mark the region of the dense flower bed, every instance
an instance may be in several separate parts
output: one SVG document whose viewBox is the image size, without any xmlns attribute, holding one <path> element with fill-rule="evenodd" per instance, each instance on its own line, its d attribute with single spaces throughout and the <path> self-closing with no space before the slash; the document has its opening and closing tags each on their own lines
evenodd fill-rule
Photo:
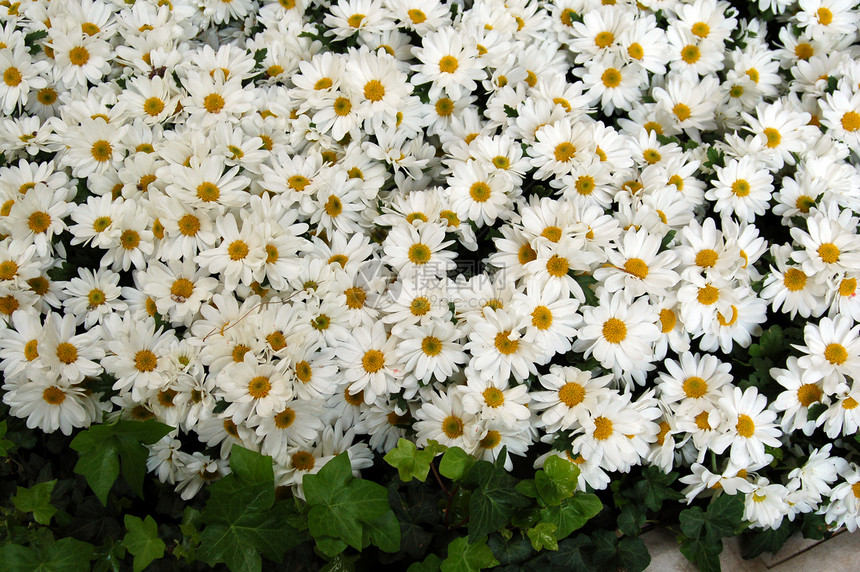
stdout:
<svg viewBox="0 0 860 572">
<path fill-rule="evenodd" d="M 727 2 L 708 0 L 442 2 L 422 0 L 108 2 L 100 0 L 36 0 L 5 6 L 0 35 L 0 165 L 0 348 L 4 403 L 31 428 L 66 434 L 106 419 L 156 419 L 177 429 L 150 447 L 148 469 L 187 499 L 229 471 L 230 449 L 237 444 L 273 457 L 276 483 L 303 496 L 302 479 L 345 450 L 356 475 L 406 437 L 423 446 L 432 440 L 484 459 L 541 466 L 551 454 L 578 464 L 580 490 L 604 490 L 617 475 L 641 464 L 679 473 L 687 502 L 708 495 L 743 495 L 748 525 L 772 529 L 802 513 L 822 513 L 832 529 L 860 523 L 858 448 L 860 345 L 860 240 L 858 236 L 860 125 L 860 13 L 850 0 L 761 0 L 742 14 Z"/>
</svg>

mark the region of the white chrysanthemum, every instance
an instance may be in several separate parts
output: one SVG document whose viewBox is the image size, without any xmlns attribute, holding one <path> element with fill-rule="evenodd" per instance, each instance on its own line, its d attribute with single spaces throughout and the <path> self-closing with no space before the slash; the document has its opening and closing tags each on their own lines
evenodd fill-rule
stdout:
<svg viewBox="0 0 860 572">
<path fill-rule="evenodd" d="M 574 367 L 564 367 L 557 365 L 551 365 L 549 373 L 538 377 L 539 383 L 548 391 L 532 391 L 531 396 L 532 400 L 531 407 L 537 411 L 542 411 L 541 420 L 548 434 L 576 428 L 581 424 L 581 419 L 602 400 L 614 397 L 607 386 L 612 381 L 612 376 L 593 377 L 591 373 Z"/>
<path fill-rule="evenodd" d="M 732 462 L 740 466 L 766 462 L 765 446 L 777 447 L 781 445 L 778 437 L 782 435 L 782 431 L 774 422 L 777 416 L 776 412 L 766 409 L 768 404 L 766 396 L 759 394 L 755 387 L 750 387 L 743 391 L 739 387 L 725 386 L 718 401 L 725 421 L 721 426 L 726 432 L 714 440 L 713 449 L 720 454 L 730 447 L 730 457 Z"/>
</svg>

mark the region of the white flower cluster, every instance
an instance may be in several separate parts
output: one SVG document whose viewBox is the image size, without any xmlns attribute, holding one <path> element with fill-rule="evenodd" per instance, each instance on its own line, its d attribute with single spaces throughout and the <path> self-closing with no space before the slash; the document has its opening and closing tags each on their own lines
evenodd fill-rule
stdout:
<svg viewBox="0 0 860 572">
<path fill-rule="evenodd" d="M 501 453 L 564 456 L 581 467 L 580 487 L 606 488 L 612 475 L 642 464 L 680 470 L 689 501 L 701 493 L 745 494 L 748 522 L 765 528 L 818 509 L 834 527 L 860 524 L 860 473 L 848 445 L 860 427 L 860 298 L 856 294 L 860 263 L 860 31 L 860 13 L 851 0 L 760 0 L 757 6 L 780 24 L 742 17 L 726 1 L 442 0 L 136 0 L 26 0 L 5 9 L 0 30 L 0 302 L 3 402 L 30 426 L 65 433 L 108 418 L 157 419 L 178 429 L 152 448 L 148 468 L 188 498 L 225 472 L 233 443 L 273 456 L 278 484 L 301 492 L 301 478 L 345 450 L 357 472 L 406 435 L 421 444 L 433 439 L 492 461 Z M 748 365 L 750 345 L 772 323 L 802 325 L 803 340 L 764 386 L 733 377 L 732 364 Z M 784 446 L 790 469 L 777 468 L 769 449 Z M 799 435 L 826 446 L 805 449 L 786 445 Z"/>
</svg>

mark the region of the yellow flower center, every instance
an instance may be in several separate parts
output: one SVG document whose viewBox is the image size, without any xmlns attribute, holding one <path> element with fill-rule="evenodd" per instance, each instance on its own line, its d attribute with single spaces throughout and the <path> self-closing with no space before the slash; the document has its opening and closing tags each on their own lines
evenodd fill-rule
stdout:
<svg viewBox="0 0 860 572">
<path fill-rule="evenodd" d="M 449 415 L 442 422 L 442 431 L 448 438 L 453 439 L 457 438 L 463 435 L 464 431 L 464 424 L 461 418 L 454 415 Z"/>
<path fill-rule="evenodd" d="M 291 461 L 294 469 L 298 471 L 308 471 L 314 468 L 315 464 L 315 458 L 311 453 L 304 451 L 299 451 L 291 456 Z"/>
<path fill-rule="evenodd" d="M 764 129 L 763 133 L 766 138 L 766 146 L 769 148 L 774 148 L 778 146 L 781 142 L 781 134 L 778 130 L 774 128 L 769 127 Z"/>
<path fill-rule="evenodd" d="M 697 253 L 695 260 L 695 265 L 705 268 L 710 268 L 714 266 L 718 260 L 718 256 L 717 252 L 711 249 L 703 249 Z"/>
<path fill-rule="evenodd" d="M 828 8 L 824 7 L 819 7 L 816 12 L 816 16 L 819 23 L 826 26 L 832 23 L 833 19 L 833 14 Z"/>
<path fill-rule="evenodd" d="M 501 441 L 501 435 L 498 431 L 494 430 L 489 430 L 484 438 L 480 439 L 478 446 L 483 449 L 492 449 L 499 445 Z"/>
<path fill-rule="evenodd" d="M 256 376 L 250 380 L 248 384 L 248 392 L 254 399 L 261 399 L 266 397 L 271 390 L 271 383 L 269 377 L 265 376 Z"/>
<path fill-rule="evenodd" d="M 844 297 L 849 297 L 854 295 L 856 291 L 857 287 L 857 278 L 845 278 L 840 283 L 839 290 L 839 294 Z"/>
<path fill-rule="evenodd" d="M 342 213 L 343 209 L 342 201 L 338 197 L 331 194 L 324 206 L 324 210 L 328 216 L 333 217 L 333 218 L 338 216 Z"/>
<path fill-rule="evenodd" d="M 56 349 L 56 356 L 61 363 L 68 365 L 77 361 L 78 356 L 78 352 L 75 346 L 67 342 L 59 343 Z"/>
<path fill-rule="evenodd" d="M 107 140 L 99 140 L 94 142 L 91 148 L 91 155 L 96 161 L 101 162 L 110 161 L 112 154 L 112 146 Z"/>
<path fill-rule="evenodd" d="M 351 309 L 359 309 L 363 308 L 367 295 L 367 293 L 361 288 L 356 286 L 349 288 L 344 291 L 347 306 Z"/>
<path fill-rule="evenodd" d="M 553 320 L 553 315 L 550 309 L 545 306 L 537 306 L 533 311 L 531 315 L 532 317 L 532 325 L 541 330 L 546 330 L 551 327 Z"/>
<path fill-rule="evenodd" d="M 385 357 L 382 351 L 371 349 L 365 353 L 362 359 L 362 368 L 368 373 L 375 373 L 382 369 L 385 365 Z"/>
<path fill-rule="evenodd" d="M 602 73 L 601 78 L 603 85 L 607 88 L 614 88 L 619 86 L 621 82 L 622 78 L 621 74 L 619 70 L 615 68 L 608 68 Z"/>
<path fill-rule="evenodd" d="M 204 97 L 203 104 L 207 112 L 214 114 L 220 113 L 225 105 L 225 100 L 220 94 L 212 93 Z"/>
<path fill-rule="evenodd" d="M 730 326 L 734 324 L 737 320 L 738 316 L 738 311 L 737 306 L 731 305 L 731 312 L 732 310 L 731 318 L 727 320 L 720 312 L 717 312 L 717 320 L 720 325 L 724 327 Z"/>
<path fill-rule="evenodd" d="M 622 320 L 613 317 L 605 321 L 602 328 L 602 334 L 604 338 L 607 341 L 614 344 L 620 343 L 626 339 L 627 335 L 627 329 L 625 324 Z"/>
<path fill-rule="evenodd" d="M 373 102 L 380 101 L 382 100 L 385 94 L 385 88 L 381 82 L 375 79 L 367 82 L 365 85 L 363 90 L 365 98 Z"/>
<path fill-rule="evenodd" d="M 120 238 L 120 242 L 123 248 L 127 250 L 132 250 L 138 247 L 141 241 L 139 233 L 136 231 L 131 229 L 127 229 L 121 234 Z"/>
<path fill-rule="evenodd" d="M 81 66 L 85 65 L 89 61 L 90 55 L 88 51 L 85 47 L 81 46 L 76 46 L 69 51 L 69 60 L 72 65 Z"/>
<path fill-rule="evenodd" d="M 420 296 L 413 299 L 410 305 L 410 311 L 412 315 L 417 316 L 422 316 L 428 313 L 431 308 L 430 302 L 428 298 Z"/>
<path fill-rule="evenodd" d="M 164 109 L 165 105 L 163 101 L 159 98 L 155 97 L 150 97 L 144 101 L 143 108 L 144 112 L 153 117 L 158 116 Z"/>
<path fill-rule="evenodd" d="M 700 304 L 705 305 L 712 305 L 718 300 L 719 296 L 719 289 L 709 284 L 704 287 L 698 289 L 697 299 Z"/>
<path fill-rule="evenodd" d="M 821 388 L 817 384 L 811 383 L 807 383 L 800 386 L 797 391 L 797 399 L 801 406 L 808 407 L 812 404 L 820 401 L 823 393 Z"/>
<path fill-rule="evenodd" d="M 710 430 L 711 428 L 709 421 L 709 415 L 707 411 L 703 411 L 695 416 L 695 421 L 698 428 L 702 430 Z"/>
<path fill-rule="evenodd" d="M 661 154 L 655 149 L 647 149 L 643 151 L 643 157 L 646 162 L 650 164 L 655 164 L 661 160 Z"/>
<path fill-rule="evenodd" d="M 696 22 L 691 28 L 692 34 L 700 38 L 706 38 L 710 32 L 710 28 L 708 24 L 704 22 Z"/>
<path fill-rule="evenodd" d="M 457 58 L 448 55 L 441 58 L 439 62 L 439 70 L 444 73 L 454 73 L 458 69 L 459 65 Z"/>
<path fill-rule="evenodd" d="M 842 365 L 848 360 L 848 354 L 846 348 L 842 345 L 838 343 L 831 343 L 826 346 L 824 353 L 825 359 L 830 363 L 834 365 Z"/>
<path fill-rule="evenodd" d="M 435 110 L 437 114 L 441 117 L 448 117 L 452 115 L 454 111 L 454 102 L 450 99 L 446 97 L 441 97 L 435 104 Z"/>
<path fill-rule="evenodd" d="M 426 245 L 422 243 L 415 243 L 408 249 L 408 258 L 413 264 L 420 265 L 428 263 L 432 256 L 430 248 Z"/>
<path fill-rule="evenodd" d="M 490 407 L 495 408 L 502 406 L 505 401 L 505 397 L 503 393 L 500 389 L 491 386 L 483 391 L 482 395 L 486 404 Z"/>
<path fill-rule="evenodd" d="M 677 103 L 672 109 L 673 114 L 678 118 L 678 120 L 683 122 L 691 117 L 691 110 L 686 104 L 682 103 Z"/>
<path fill-rule="evenodd" d="M 51 405 L 59 405 L 65 401 L 66 397 L 65 393 L 59 388 L 55 386 L 51 386 L 43 390 L 42 399 L 47 403 Z"/>
<path fill-rule="evenodd" d="M 645 262 L 638 258 L 631 258 L 626 261 L 624 265 L 624 269 L 627 273 L 644 280 L 648 276 L 649 268 Z"/>
<path fill-rule="evenodd" d="M 594 438 L 601 441 L 607 439 L 613 435 L 613 422 L 606 417 L 600 416 L 594 420 L 595 428 L 593 435 Z"/>
<path fill-rule="evenodd" d="M 16 262 L 10 260 L 0 263 L 0 280 L 10 280 L 14 278 L 17 274 L 18 270 L 18 266 Z"/>
<path fill-rule="evenodd" d="M 350 27 L 355 28 L 359 28 L 364 20 L 366 15 L 356 13 L 352 15 L 347 18 L 347 22 Z"/>
<path fill-rule="evenodd" d="M 141 372 L 150 372 L 156 369 L 158 360 L 156 355 L 151 350 L 141 350 L 135 353 L 134 360 L 135 368 Z"/>
<path fill-rule="evenodd" d="M 568 142 L 562 142 L 555 147 L 554 154 L 555 160 L 559 162 L 568 162 L 575 156 L 576 152 L 576 147 L 572 143 Z"/>
<path fill-rule="evenodd" d="M 559 400 L 567 406 L 572 408 L 582 403 L 586 395 L 586 391 L 583 386 L 575 382 L 568 382 L 559 389 L 558 394 Z"/>
<path fill-rule="evenodd" d="M 587 196 L 591 194 L 595 188 L 595 181 L 593 177 L 589 175 L 582 175 L 577 178 L 574 184 L 575 189 L 579 194 L 583 196 Z"/>
<path fill-rule="evenodd" d="M 568 259 L 554 254 L 546 263 L 546 269 L 549 274 L 554 277 L 557 278 L 567 275 L 569 268 L 569 264 Z"/>
<path fill-rule="evenodd" d="M 522 266 L 532 261 L 537 259 L 537 254 L 533 248 L 527 242 L 519 248 L 517 256 L 518 256 L 518 261 Z"/>
<path fill-rule="evenodd" d="M 739 179 L 731 184 L 731 190 L 736 196 L 741 197 L 747 197 L 750 193 L 750 187 L 749 182 L 743 179 Z"/>
<path fill-rule="evenodd" d="M 245 354 L 251 349 L 247 346 L 242 344 L 237 344 L 233 349 L 231 354 L 233 362 L 238 363 L 243 361 Z"/>
<path fill-rule="evenodd" d="M 341 117 L 348 115 L 351 111 L 352 107 L 351 101 L 347 98 L 343 97 L 338 97 L 333 104 L 333 108 L 336 114 Z"/>
<path fill-rule="evenodd" d="M 422 340 L 421 347 L 422 351 L 424 354 L 432 357 L 438 355 L 442 351 L 443 345 L 441 341 L 437 338 L 433 336 L 427 336 Z"/>
<path fill-rule="evenodd" d="M 25 344 L 24 349 L 24 356 L 27 361 L 33 361 L 39 357 L 38 348 L 38 340 L 32 339 Z"/>
<path fill-rule="evenodd" d="M 823 262 L 830 264 L 838 262 L 840 257 L 840 250 L 834 243 L 824 243 L 817 248 L 817 252 Z"/>
<path fill-rule="evenodd" d="M 614 42 L 615 38 L 613 33 L 609 31 L 604 31 L 597 34 L 594 41 L 595 46 L 601 49 L 604 49 L 608 47 Z"/>
<path fill-rule="evenodd" d="M 87 297 L 88 301 L 88 308 L 92 309 L 97 307 L 105 303 L 106 299 L 105 293 L 101 290 L 96 288 L 89 292 Z"/>
<path fill-rule="evenodd" d="M 234 261 L 238 261 L 244 259 L 248 255 L 249 251 L 249 247 L 244 241 L 240 240 L 234 240 L 228 247 L 227 252 L 230 259 Z"/>
<path fill-rule="evenodd" d="M 694 64 L 700 59 L 701 55 L 700 49 L 694 45 L 687 45 L 682 48 L 680 55 L 683 61 L 688 64 Z"/>
<path fill-rule="evenodd" d="M 186 278 L 179 278 L 171 285 L 171 295 L 173 298 L 183 302 L 192 296 L 194 288 L 193 282 Z"/>
<path fill-rule="evenodd" d="M 801 42 L 796 45 L 794 52 L 798 59 L 805 60 L 809 60 L 814 54 L 814 48 L 810 44 L 805 42 Z"/>
<path fill-rule="evenodd" d="M 418 9 L 412 9 L 408 10 L 407 14 L 412 22 L 412 23 L 416 24 L 420 24 L 426 21 L 427 17 L 424 12 Z"/>
<path fill-rule="evenodd" d="M 9 67 L 4 71 L 3 76 L 4 83 L 10 87 L 14 87 L 20 84 L 23 80 L 22 75 L 18 69 L 14 67 Z"/>
<path fill-rule="evenodd" d="M 790 291 L 794 292 L 802 290 L 804 288 L 808 278 L 804 272 L 797 268 L 789 268 L 784 275 L 783 282 L 785 287 Z"/>
<path fill-rule="evenodd" d="M 686 397 L 694 399 L 700 398 L 706 394 L 708 390 L 708 384 L 703 378 L 696 376 L 690 376 L 682 383 L 682 388 Z"/>
<path fill-rule="evenodd" d="M 860 127 L 860 114 L 854 111 L 848 111 L 842 116 L 841 121 L 842 128 L 846 131 L 851 132 L 857 131 Z"/>
<path fill-rule="evenodd" d="M 555 226 L 548 226 L 541 232 L 541 236 L 548 239 L 550 241 L 556 243 L 560 240 L 562 235 L 562 231 L 559 227 Z"/>
<path fill-rule="evenodd" d="M 473 201 L 480 203 L 487 201 L 490 197 L 491 193 L 491 187 L 487 183 L 479 181 L 472 184 L 469 191 L 470 196 Z"/>
<path fill-rule="evenodd" d="M 852 410 L 858 406 L 858 402 L 852 397 L 849 397 L 844 400 L 843 399 L 842 405 L 843 409 L 850 410 Z"/>
<path fill-rule="evenodd" d="M 306 384 L 311 381 L 312 377 L 312 369 L 309 363 L 303 360 L 297 363 L 295 367 L 295 375 L 301 382 Z"/>
<path fill-rule="evenodd" d="M 37 101 L 43 105 L 47 106 L 52 105 L 56 102 L 58 98 L 58 94 L 56 90 L 50 87 L 46 87 L 41 89 L 37 93 Z"/>
<path fill-rule="evenodd" d="M 745 414 L 739 414 L 736 425 L 736 429 L 740 437 L 750 438 L 754 435 L 755 429 L 755 425 L 751 417 Z"/>
<path fill-rule="evenodd" d="M 279 330 L 277 330 L 266 336 L 266 340 L 269 345 L 273 351 L 279 351 L 285 348 L 287 344 L 284 334 Z"/>
<path fill-rule="evenodd" d="M 515 353 L 519 346 L 519 339 L 508 339 L 511 333 L 510 329 L 496 334 L 494 342 L 495 347 L 502 355 L 509 355 Z"/>
<path fill-rule="evenodd" d="M 197 188 L 196 196 L 203 202 L 212 202 L 217 201 L 220 197 L 220 189 L 214 184 L 210 182 L 202 182 Z"/>
<path fill-rule="evenodd" d="M 644 56 L 644 50 L 642 46 L 638 43 L 633 43 L 627 48 L 627 52 L 630 57 L 636 60 L 641 60 Z"/>
<path fill-rule="evenodd" d="M 296 415 L 295 411 L 291 408 L 287 407 L 282 411 L 278 413 L 274 416 L 274 420 L 275 426 L 279 429 L 285 429 L 291 426 L 296 419 Z"/>
<path fill-rule="evenodd" d="M 676 325 L 677 319 L 674 312 L 670 309 L 662 309 L 659 313 L 659 317 L 661 324 L 661 333 L 669 333 L 674 329 Z"/>
</svg>

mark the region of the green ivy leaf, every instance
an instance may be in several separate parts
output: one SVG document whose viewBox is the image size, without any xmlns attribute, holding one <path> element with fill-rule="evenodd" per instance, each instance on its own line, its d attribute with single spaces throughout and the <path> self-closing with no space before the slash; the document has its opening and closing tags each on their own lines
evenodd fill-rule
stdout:
<svg viewBox="0 0 860 572">
<path fill-rule="evenodd" d="M 539 498 L 544 504 L 554 506 L 559 505 L 561 501 L 572 496 L 575 492 L 580 471 L 575 464 L 557 456 L 552 455 L 548 457 L 543 469 L 536 472 L 534 482 Z"/>
<path fill-rule="evenodd" d="M 512 564 L 518 564 L 523 562 L 534 555 L 535 551 L 530 542 L 520 534 L 517 534 L 511 538 L 506 540 L 500 534 L 493 534 L 488 537 L 487 544 L 491 549 L 495 557 L 499 562 L 501 566 L 506 566 Z"/>
<path fill-rule="evenodd" d="M 23 512 L 32 512 L 35 521 L 40 524 L 48 525 L 51 519 L 58 510 L 50 502 L 50 497 L 57 480 L 55 479 L 48 482 L 40 483 L 28 489 L 19 486 L 15 495 L 12 499 L 15 508 Z"/>
<path fill-rule="evenodd" d="M 5 438 L 7 431 L 7 427 L 6 420 L 3 420 L 0 424 L 0 457 L 7 457 L 10 450 L 16 445 L 11 441 Z"/>
<path fill-rule="evenodd" d="M 445 449 L 437 442 L 431 440 L 423 450 L 418 450 L 414 442 L 400 437 L 395 448 L 390 451 L 384 456 L 384 460 L 390 465 L 398 469 L 400 479 L 404 482 L 408 482 L 413 478 L 423 482 L 427 477 L 430 469 L 430 465 L 437 453 Z"/>
<path fill-rule="evenodd" d="M 558 550 L 558 542 L 555 534 L 557 530 L 557 526 L 551 523 L 543 522 L 526 531 L 527 535 L 531 542 L 533 548 L 537 551 L 539 551 L 545 548 L 553 551 Z"/>
<path fill-rule="evenodd" d="M 304 493 L 309 506 L 308 521 L 310 533 L 315 537 L 322 536 L 330 536 L 341 539 L 357 550 L 362 550 L 363 525 L 373 522 L 390 510 L 387 491 L 382 485 L 353 477 L 350 462 L 347 453 L 342 453 L 328 462 L 317 474 L 306 474 L 303 478 Z"/>
<path fill-rule="evenodd" d="M 64 538 L 39 549 L 19 545 L 9 544 L 0 548 L 0 561 L 7 572 L 78 572 L 89 569 L 89 563 L 95 558 L 93 545 L 71 538 Z"/>
<path fill-rule="evenodd" d="M 385 552 L 396 553 L 400 550 L 401 544 L 401 531 L 398 520 L 392 511 L 390 510 L 379 518 L 366 524 L 366 529 L 369 534 L 369 541 L 375 546 Z"/>
<path fill-rule="evenodd" d="M 662 505 L 664 500 L 677 500 L 682 497 L 681 493 L 669 487 L 677 479 L 677 473 L 673 472 L 666 474 L 656 466 L 646 466 L 642 472 L 642 478 L 636 482 L 631 491 L 626 491 L 623 495 L 636 499 L 640 499 L 647 508 L 654 511 L 658 511 Z"/>
<path fill-rule="evenodd" d="M 758 556 L 765 552 L 776 554 L 793 532 L 792 522 L 785 519 L 779 528 L 773 529 L 758 530 L 741 536 L 741 554 L 744 559 L 750 559 Z"/>
<path fill-rule="evenodd" d="M 688 537 L 693 538 L 700 536 L 719 538 L 733 535 L 736 526 L 743 519 L 744 505 L 742 498 L 738 495 L 723 494 L 715 498 L 708 507 L 707 512 L 698 507 L 682 510 L 679 517 L 681 531 Z"/>
<path fill-rule="evenodd" d="M 689 538 L 684 538 L 680 546 L 680 550 L 683 555 L 697 566 L 701 572 L 721 572 L 719 556 L 723 548 L 721 540 L 704 538 L 697 537 L 693 539 Z"/>
<path fill-rule="evenodd" d="M 478 572 L 483 569 L 498 565 L 499 563 L 495 558 L 485 539 L 481 539 L 477 542 L 471 543 L 463 536 L 452 541 L 448 546 L 448 556 L 441 564 L 441 572 Z"/>
<path fill-rule="evenodd" d="M 464 483 L 474 487 L 469 504 L 469 540 L 473 541 L 499 529 L 506 524 L 517 509 L 530 504 L 527 498 L 515 491 L 514 486 L 517 480 L 504 470 L 486 461 L 476 461 L 464 478 Z"/>
<path fill-rule="evenodd" d="M 200 559 L 210 564 L 222 562 L 235 572 L 258 572 L 262 568 L 261 554 L 274 561 L 280 561 L 285 551 L 299 544 L 304 538 L 288 523 L 296 510 L 291 502 L 275 503 L 274 476 L 271 457 L 261 455 L 235 445 L 231 452 L 231 474 L 210 486 L 210 499 L 201 514 L 201 519 L 206 525 L 201 535 L 201 542 L 198 554 Z"/>
<path fill-rule="evenodd" d="M 823 540 L 829 531 L 829 528 L 823 515 L 812 513 L 806 513 L 803 518 L 801 530 L 804 538 L 816 540 Z"/>
<path fill-rule="evenodd" d="M 592 542 L 586 535 L 581 534 L 574 537 L 561 541 L 558 546 L 558 551 L 551 553 L 545 554 L 543 558 L 537 561 L 536 564 L 545 565 L 547 569 L 556 570 L 562 570 L 566 572 L 593 572 L 596 568 L 592 563 L 590 557 Z"/>
<path fill-rule="evenodd" d="M 601 511 L 603 507 L 602 503 L 596 495 L 588 493 L 577 493 L 573 497 L 566 499 L 558 506 L 550 506 L 541 510 L 542 521 L 557 525 L 557 538 L 563 539 L 582 526 Z"/>
<path fill-rule="evenodd" d="M 143 520 L 132 515 L 125 515 L 124 522 L 127 531 L 123 539 L 123 544 L 133 556 L 133 566 L 134 572 L 141 572 L 153 561 L 163 556 L 166 545 L 158 536 L 157 524 L 150 514 Z"/>
<path fill-rule="evenodd" d="M 332 558 L 345 551 L 347 547 L 346 543 L 340 539 L 327 536 L 322 536 L 315 539 L 316 545 L 320 552 L 327 557 Z"/>
<path fill-rule="evenodd" d="M 623 506 L 620 514 L 617 520 L 618 529 L 624 534 L 628 536 L 638 536 L 646 520 L 646 515 L 643 509 L 638 504 L 629 503 Z"/>
<path fill-rule="evenodd" d="M 647 568 L 651 560 L 650 555 L 642 539 L 638 537 L 624 537 L 619 540 L 614 532 L 606 530 L 598 530 L 591 535 L 595 546 L 593 557 L 593 563 L 597 568 L 613 570 L 622 569 L 628 572 L 642 572 Z"/>
<path fill-rule="evenodd" d="M 442 475 L 454 481 L 460 480 L 472 466 L 476 462 L 474 458 L 459 447 L 451 447 L 444 452 L 440 461 L 439 470 Z"/>
<path fill-rule="evenodd" d="M 147 449 L 144 445 L 153 444 L 173 430 L 170 426 L 152 420 L 144 421 L 120 420 L 113 425 L 95 425 L 77 435 L 71 442 L 71 447 L 79 453 L 80 457 L 74 469 L 76 473 L 83 475 L 99 500 L 105 505 L 108 494 L 121 469 L 124 478 L 131 488 L 138 496 L 143 497 L 143 481 L 146 469 Z"/>
<path fill-rule="evenodd" d="M 442 561 L 437 555 L 431 553 L 421 562 L 416 562 L 410 565 L 406 572 L 439 572 Z"/>
</svg>

